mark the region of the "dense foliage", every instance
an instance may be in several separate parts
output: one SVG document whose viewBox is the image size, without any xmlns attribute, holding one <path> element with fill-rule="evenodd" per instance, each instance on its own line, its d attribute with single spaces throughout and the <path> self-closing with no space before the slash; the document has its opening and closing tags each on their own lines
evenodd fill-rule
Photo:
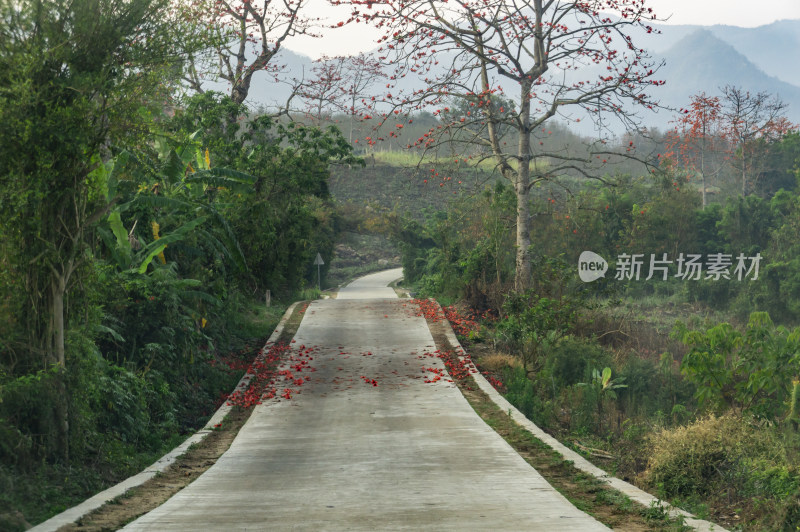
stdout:
<svg viewBox="0 0 800 532">
<path fill-rule="evenodd" d="M 713 515 L 723 517 L 734 507 L 755 525 L 772 529 L 792 529 L 799 520 L 800 470 L 797 453 L 800 388 L 800 324 L 796 238 L 800 212 L 797 182 L 800 159 L 796 133 L 790 133 L 764 147 L 769 168 L 756 183 L 757 194 L 711 197 L 704 209 L 701 191 L 674 161 L 666 160 L 656 172 L 638 177 L 622 175 L 581 183 L 567 177 L 534 190 L 531 241 L 532 268 L 531 291 L 513 292 L 513 221 L 515 200 L 502 185 L 489 186 L 479 195 L 460 195 L 445 212 L 432 213 L 423 219 L 400 219 L 391 234 L 399 244 L 406 275 L 420 294 L 461 301 L 474 309 L 496 317 L 479 337 L 464 337 L 467 342 L 491 340 L 493 353 L 482 362 L 509 399 L 534 421 L 587 448 L 608 449 L 617 473 L 706 515 L 713 503 Z M 577 277 L 581 252 L 590 250 L 609 261 L 605 277 L 585 283 Z M 716 275 L 710 265 L 715 256 L 728 257 L 724 274 Z M 698 255 L 703 268 L 698 276 L 686 265 L 690 255 Z M 638 274 L 631 260 L 637 253 L 641 262 Z"/>
<path fill-rule="evenodd" d="M 0 1 L 0 208 L 0 334 L 0 529 L 11 525 L 3 520 L 19 509 L 29 521 L 38 521 L 144 465 L 181 435 L 200 425 L 239 376 L 218 358 L 265 334 L 273 319 L 262 311 L 265 289 L 285 302 L 311 280 L 313 258 L 318 251 L 329 264 L 340 223 L 326 187 L 331 162 L 357 163 L 339 130 L 311 128 L 251 114 L 228 98 L 212 94 L 172 100 L 184 58 L 196 48 L 174 5 L 158 0 L 76 2 Z M 249 325 L 253 299 L 262 301 L 261 318 Z M 55 484 L 58 494 L 44 495 Z"/>
<path fill-rule="evenodd" d="M 800 169 L 800 133 L 779 115 L 784 106 L 777 99 L 727 86 L 722 97 L 701 95 L 667 135 L 629 134 L 613 141 L 586 142 L 550 119 L 562 104 L 611 112 L 630 122 L 616 100 L 629 96 L 648 105 L 639 85 L 658 84 L 642 50 L 621 56 L 604 34 L 649 21 L 639 2 L 623 2 L 630 19 L 612 23 L 577 1 L 534 6 L 539 16 L 578 11 L 591 38 L 578 39 L 562 24 L 533 28 L 521 11 L 495 20 L 469 10 L 407 37 L 418 45 L 399 52 L 408 75 L 435 58 L 429 39 L 457 48 L 473 43 L 449 74 L 407 98 L 369 93 L 378 80 L 392 91 L 402 68 L 388 78 L 374 58 L 338 59 L 339 71 L 316 74 L 334 85 L 295 88 L 314 126 L 291 120 L 288 102 L 278 117 L 256 113 L 243 105 L 256 70 L 269 69 L 282 37 L 248 65 L 244 55 L 227 53 L 254 39 L 228 22 L 254 23 L 251 1 L 213 10 L 162 0 L 0 0 L 0 358 L 0 529 L 15 509 L 37 522 L 142 466 L 209 415 L 238 376 L 220 358 L 264 334 L 274 316 L 252 308 L 266 293 L 286 302 L 314 279 L 313 258 L 320 252 L 327 272 L 342 230 L 386 235 L 396 244 L 407 280 L 417 293 L 466 305 L 487 320 L 487 329 L 457 328 L 465 341 L 492 346 L 483 366 L 512 402 L 537 422 L 572 440 L 620 452 L 609 469 L 702 510 L 703 500 L 734 509 L 753 499 L 747 514 L 768 528 L 795 529 L 800 521 L 800 465 L 797 454 L 800 417 Z M 614 76 L 569 86 L 548 64 L 556 57 L 577 67 L 588 55 L 593 63 L 615 65 Z M 298 3 L 266 11 L 280 36 L 312 30 Z M 220 55 L 232 96 L 205 91 L 197 68 Z M 604 278 L 581 283 L 575 269 L 583 251 L 592 251 L 609 262 Z M 408 29 L 416 26 L 414 3 L 360 17 Z M 487 54 L 480 26 L 497 31 L 518 22 L 527 29 L 501 49 Z M 490 70 L 508 78 L 522 90 L 518 103 L 496 93 Z M 329 173 L 338 164 L 332 185 L 358 187 L 349 205 L 336 204 L 329 193 Z M 561 52 L 515 66 L 530 41 Z M 324 113 L 329 89 L 350 101 L 333 116 Z M 391 168 L 391 187 L 379 179 L 388 163 L 402 161 L 410 168 Z M 359 181 L 352 179 L 364 162 L 353 156 L 355 147 L 370 159 Z M 325 122 L 349 123 L 349 139 Z M 184 96 L 181 78 L 198 92 Z M 370 112 L 384 128 L 372 130 Z M 698 256 L 704 271 L 689 270 Z M 381 142 L 392 151 L 375 153 Z"/>
</svg>

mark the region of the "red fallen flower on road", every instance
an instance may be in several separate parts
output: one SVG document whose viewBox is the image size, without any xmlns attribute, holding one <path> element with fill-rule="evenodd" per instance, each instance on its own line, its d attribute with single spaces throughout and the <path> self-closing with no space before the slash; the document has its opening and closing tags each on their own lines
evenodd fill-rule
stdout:
<svg viewBox="0 0 800 532">
<path fill-rule="evenodd" d="M 288 370 L 277 370 L 278 363 L 285 354 L 291 352 L 290 347 L 283 343 L 270 345 L 262 349 L 259 355 L 248 368 L 248 374 L 240 387 L 225 399 L 228 405 L 234 405 L 244 408 L 248 408 L 261 403 L 264 398 L 271 399 L 275 397 L 277 393 L 274 386 L 274 382 L 278 377 L 295 382 L 293 374 Z M 285 390 L 282 396 L 289 399 L 292 393 L 291 389 L 287 394 Z M 305 367 L 308 362 L 299 362 L 299 367 Z"/>
<path fill-rule="evenodd" d="M 367 384 L 372 384 L 372 386 L 377 387 L 378 385 L 377 381 L 375 379 L 371 379 L 365 376 L 361 376 L 360 378 Z"/>
</svg>

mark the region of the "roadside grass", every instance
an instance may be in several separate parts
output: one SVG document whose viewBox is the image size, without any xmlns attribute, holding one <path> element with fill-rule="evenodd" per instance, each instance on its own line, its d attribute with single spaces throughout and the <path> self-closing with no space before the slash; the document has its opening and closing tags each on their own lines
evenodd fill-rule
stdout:
<svg viewBox="0 0 800 532">
<path fill-rule="evenodd" d="M 503 412 L 486 394 L 479 390 L 471 376 L 466 374 L 460 378 L 451 374 L 454 381 L 477 414 L 515 449 L 529 464 L 574 505 L 606 525 L 616 530 L 637 531 L 651 530 L 670 531 L 680 531 L 691 530 L 679 519 L 672 518 L 665 512 L 655 511 L 635 503 L 623 494 L 609 487 L 601 481 L 576 469 L 572 462 L 564 460 L 561 456 L 514 421 L 507 412 Z M 440 351 L 448 353 L 450 363 L 457 366 L 459 362 L 453 345 L 447 340 L 444 330 L 447 324 L 429 319 L 428 324 L 437 347 Z"/>
<path fill-rule="evenodd" d="M 235 407 L 225 418 L 219 427 L 214 430 L 201 442 L 190 446 L 185 454 L 180 457 L 168 468 L 143 484 L 129 490 L 124 494 L 115 498 L 96 510 L 80 518 L 76 523 L 61 528 L 60 532 L 82 531 L 87 532 L 100 532 L 110 530 L 118 530 L 142 515 L 154 509 L 197 478 L 227 450 L 238 432 L 247 420 L 252 410 Z"/>
<path fill-rule="evenodd" d="M 176 435 L 164 443 L 163 447 L 151 452 L 137 453 L 132 446 L 119 445 L 117 449 L 107 449 L 114 454 L 124 456 L 124 464 L 117 459 L 113 465 L 104 465 L 100 468 L 87 468 L 82 466 L 43 464 L 30 470 L 23 472 L 4 466 L 0 470 L 0 530 L 11 532 L 23 531 L 81 502 L 91 495 L 104 489 L 122 479 L 137 473 L 157 460 L 167 450 L 173 448 L 183 440 L 183 436 Z"/>
<path fill-rule="evenodd" d="M 680 380 L 679 363 L 686 348 L 681 344 L 673 349 L 669 332 L 673 329 L 663 321 L 664 314 L 653 297 L 642 306 L 629 306 L 640 310 L 625 323 L 627 327 L 607 352 L 607 357 L 600 366 L 613 364 L 615 377 L 623 377 L 625 386 L 617 397 L 599 401 L 585 393 L 584 384 L 553 385 L 553 394 L 541 393 L 541 386 L 550 386 L 553 368 L 573 368 L 598 350 L 571 339 L 549 351 L 548 368 L 531 378 L 513 368 L 520 360 L 496 355 L 490 343 L 467 345 L 468 351 L 489 380 L 508 390 L 503 394 L 538 425 L 609 473 L 654 494 L 674 506 L 733 530 L 796 530 L 800 519 L 800 437 L 795 426 L 782 421 L 771 423 L 731 411 L 718 418 L 704 416 L 694 399 L 694 387 Z M 664 509 L 651 508 L 648 515 L 655 515 Z"/>
<path fill-rule="evenodd" d="M 225 324 L 223 324 L 226 342 L 217 346 L 217 352 L 229 352 L 242 350 L 246 346 L 269 336 L 278 323 L 288 307 L 286 302 L 272 300 L 268 308 L 265 299 L 253 299 L 241 302 L 238 312 L 231 313 Z"/>
<path fill-rule="evenodd" d="M 490 372 L 500 372 L 509 367 L 521 367 L 522 363 L 519 358 L 509 354 L 503 353 L 492 352 L 480 358 L 481 367 Z"/>
<path fill-rule="evenodd" d="M 614 529 L 623 530 L 663 530 L 676 531 L 691 530 L 680 521 L 670 518 L 666 512 L 655 512 L 651 509 L 635 503 L 622 493 L 609 487 L 601 481 L 575 468 L 572 462 L 564 460 L 561 456 L 514 421 L 506 412 L 502 412 L 483 392 L 478 391 L 476 384 L 465 384 L 473 390 L 461 390 L 473 408 L 483 420 L 499 434 L 535 469 L 555 488 L 579 509 L 593 516 L 604 524 Z"/>
</svg>

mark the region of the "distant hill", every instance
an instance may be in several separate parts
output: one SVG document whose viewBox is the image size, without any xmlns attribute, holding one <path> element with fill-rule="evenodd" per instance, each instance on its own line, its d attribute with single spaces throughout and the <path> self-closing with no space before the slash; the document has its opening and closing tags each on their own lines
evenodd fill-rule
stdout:
<svg viewBox="0 0 800 532">
<path fill-rule="evenodd" d="M 687 35 L 660 56 L 666 62 L 665 66 L 659 73 L 659 77 L 667 81 L 666 85 L 660 88 L 656 94 L 663 104 L 678 107 L 686 106 L 691 95 L 704 91 L 710 95 L 720 94 L 719 88 L 728 85 L 739 86 L 752 92 L 766 91 L 780 96 L 789 106 L 787 113 L 790 120 L 800 123 L 800 87 L 769 75 L 731 45 L 716 36 L 710 29 L 699 29 Z M 658 119 L 656 126 L 664 128 L 663 119 Z"/>
<path fill-rule="evenodd" d="M 718 38 L 726 42 L 766 73 L 785 82 L 800 86 L 800 28 L 800 20 L 783 20 L 768 25 L 755 28 L 744 28 L 729 26 L 713 26 L 708 29 Z"/>
<path fill-rule="evenodd" d="M 664 105 L 679 108 L 687 106 L 691 96 L 703 91 L 710 95 L 719 95 L 721 87 L 731 84 L 752 92 L 764 91 L 777 95 L 789 105 L 787 115 L 790 120 L 800 124 L 800 57 L 800 20 L 786 20 L 755 28 L 743 28 L 731 26 L 655 25 L 657 31 L 649 34 L 643 31 L 633 33 L 633 41 L 649 51 L 656 61 L 664 60 L 665 64 L 656 77 L 666 80 L 667 84 L 654 90 L 652 94 Z M 665 130 L 674 116 L 670 111 L 663 111 L 643 116 L 648 127 Z M 591 134 L 587 125 L 585 130 L 577 130 L 582 134 Z"/>
<path fill-rule="evenodd" d="M 728 44 L 767 74 L 780 80 L 800 86 L 800 69 L 796 68 L 800 60 L 800 20 L 782 20 L 771 24 L 752 28 L 746 28 L 724 25 L 705 26 L 693 25 L 655 25 L 656 32 L 649 34 L 643 31 L 634 33 L 634 42 L 657 55 L 662 55 L 681 41 L 699 30 L 706 30 L 722 41 Z"/>
</svg>

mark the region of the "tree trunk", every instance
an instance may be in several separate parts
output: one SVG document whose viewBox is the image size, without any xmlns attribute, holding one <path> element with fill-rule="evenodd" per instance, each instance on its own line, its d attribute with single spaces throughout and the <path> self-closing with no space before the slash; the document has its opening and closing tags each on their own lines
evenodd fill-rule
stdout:
<svg viewBox="0 0 800 532">
<path fill-rule="evenodd" d="M 531 272 L 530 243 L 530 216 L 527 189 L 529 178 L 529 168 L 523 169 L 523 165 L 521 162 L 515 187 L 517 202 L 516 237 L 516 257 L 515 280 L 515 290 L 519 292 L 527 289 L 530 283 Z"/>
<path fill-rule="evenodd" d="M 530 237 L 530 210 L 528 198 L 530 183 L 531 148 L 530 141 L 530 102 L 527 97 L 530 87 L 523 83 L 520 114 L 521 124 L 519 131 L 518 153 L 519 161 L 514 185 L 517 202 L 515 290 L 519 292 L 526 290 L 530 286 L 531 274 Z"/>
<path fill-rule="evenodd" d="M 743 143 L 742 148 L 742 197 L 746 197 L 746 166 L 745 147 Z"/>
<path fill-rule="evenodd" d="M 68 464 L 70 459 L 69 430 L 69 414 L 66 379 L 66 372 L 62 369 L 59 373 L 56 383 L 56 394 L 60 399 L 55 402 L 54 411 L 57 427 L 57 446 L 58 452 L 63 463 Z"/>
<path fill-rule="evenodd" d="M 69 463 L 69 415 L 66 380 L 65 339 L 65 315 L 64 302 L 67 280 L 64 275 L 54 273 L 51 282 L 51 320 L 52 328 L 48 342 L 53 363 L 58 367 L 59 371 L 57 382 L 57 394 L 60 399 L 56 401 L 54 407 L 57 430 L 57 448 L 64 463 Z"/>
<path fill-rule="evenodd" d="M 51 311 L 52 321 L 52 336 L 50 341 L 53 361 L 59 368 L 63 369 L 66 367 L 65 360 L 65 331 L 64 308 L 64 300 L 66 284 L 63 276 L 54 276 L 51 287 L 52 307 Z"/>
<path fill-rule="evenodd" d="M 703 132 L 701 152 L 701 168 L 702 190 L 702 210 L 705 210 L 707 204 L 706 187 L 705 163 L 706 143 L 706 136 L 705 125 L 703 127 Z"/>
<path fill-rule="evenodd" d="M 349 124 L 349 142 L 351 146 L 353 142 L 353 125 L 354 119 L 352 114 L 350 115 Z"/>
<path fill-rule="evenodd" d="M 242 78 L 236 81 L 233 85 L 231 92 L 231 99 L 237 104 L 241 105 L 246 99 L 249 93 L 250 84 L 252 77 L 249 73 L 245 73 Z"/>
</svg>

